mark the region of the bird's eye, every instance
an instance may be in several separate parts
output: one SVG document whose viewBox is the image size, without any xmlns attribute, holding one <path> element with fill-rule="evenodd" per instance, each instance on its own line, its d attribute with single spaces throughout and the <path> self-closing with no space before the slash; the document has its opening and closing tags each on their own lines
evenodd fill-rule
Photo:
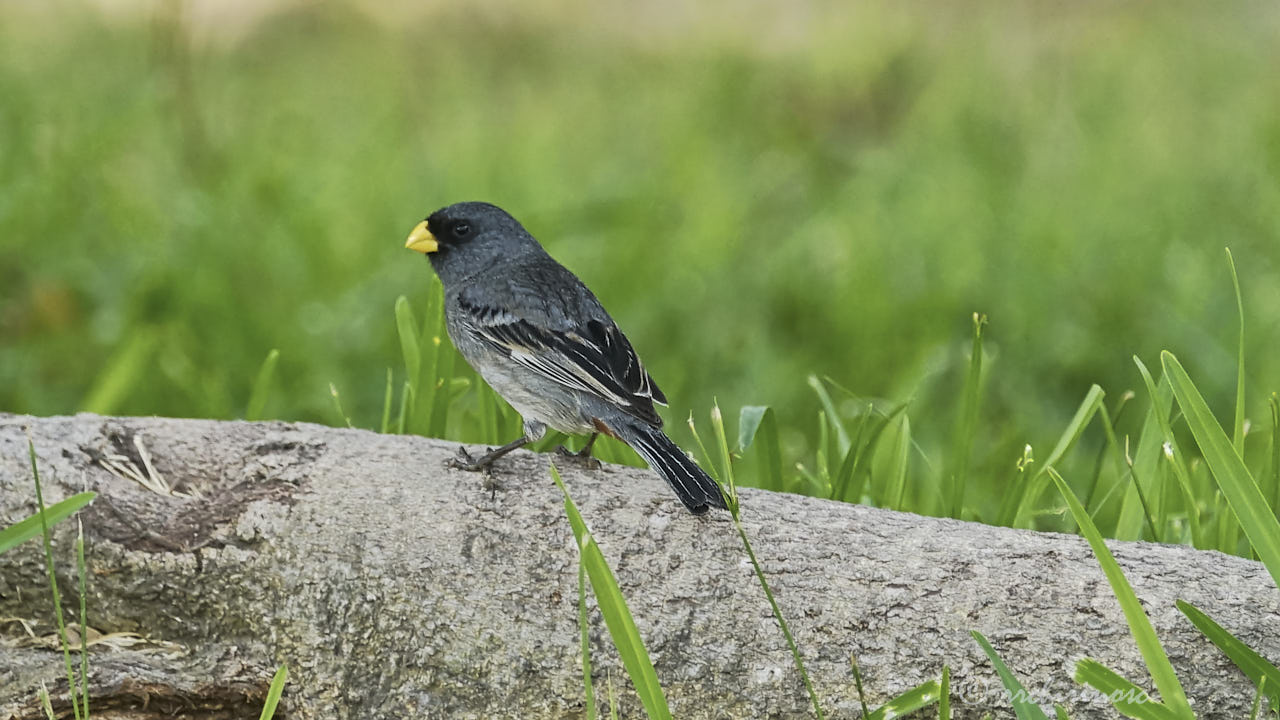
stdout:
<svg viewBox="0 0 1280 720">
<path fill-rule="evenodd" d="M 466 238 L 471 232 L 471 228 L 469 224 L 465 222 L 457 222 L 452 227 L 452 234 L 457 238 Z"/>
</svg>

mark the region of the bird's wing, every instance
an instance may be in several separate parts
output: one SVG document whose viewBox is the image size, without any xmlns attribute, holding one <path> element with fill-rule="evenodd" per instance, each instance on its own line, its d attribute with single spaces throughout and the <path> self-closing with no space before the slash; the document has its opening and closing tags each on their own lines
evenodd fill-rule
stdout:
<svg viewBox="0 0 1280 720">
<path fill-rule="evenodd" d="M 554 328 L 511 311 L 469 298 L 464 294 L 458 298 L 462 329 L 492 349 L 505 355 L 515 362 L 561 385 L 594 395 L 645 421 L 656 424 L 661 422 L 653 408 L 653 403 L 666 404 L 665 396 L 646 371 L 627 338 L 611 320 L 592 319 L 568 328 Z"/>
</svg>

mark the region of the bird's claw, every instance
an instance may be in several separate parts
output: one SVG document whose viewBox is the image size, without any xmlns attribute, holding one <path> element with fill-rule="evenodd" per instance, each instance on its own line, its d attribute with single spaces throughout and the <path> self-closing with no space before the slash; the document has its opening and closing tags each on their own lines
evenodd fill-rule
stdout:
<svg viewBox="0 0 1280 720">
<path fill-rule="evenodd" d="M 591 456 L 589 452 L 575 452 L 570 450 L 562 444 L 555 449 L 556 454 L 573 464 L 577 464 L 589 470 L 599 470 L 602 466 L 601 462 L 595 458 Z"/>
<path fill-rule="evenodd" d="M 457 451 L 455 457 L 449 459 L 446 463 L 448 467 L 465 471 L 472 472 L 487 470 L 490 464 L 478 462 L 464 447 L 460 446 Z"/>
</svg>

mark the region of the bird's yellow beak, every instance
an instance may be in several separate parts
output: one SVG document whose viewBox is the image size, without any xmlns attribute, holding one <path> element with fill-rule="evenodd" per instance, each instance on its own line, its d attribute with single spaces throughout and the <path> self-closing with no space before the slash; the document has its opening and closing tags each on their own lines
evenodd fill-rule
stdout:
<svg viewBox="0 0 1280 720">
<path fill-rule="evenodd" d="M 428 227 L 427 221 L 424 220 L 414 227 L 407 240 L 405 246 L 408 249 L 426 254 L 436 252 L 439 246 L 437 240 L 431 232 Z"/>
</svg>

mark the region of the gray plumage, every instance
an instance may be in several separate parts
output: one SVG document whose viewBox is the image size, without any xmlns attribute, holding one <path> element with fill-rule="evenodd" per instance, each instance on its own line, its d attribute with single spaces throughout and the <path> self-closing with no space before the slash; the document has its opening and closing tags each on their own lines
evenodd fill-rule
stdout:
<svg viewBox="0 0 1280 720">
<path fill-rule="evenodd" d="M 571 434 L 607 433 L 624 441 L 667 481 L 690 511 L 701 514 L 711 507 L 725 507 L 718 485 L 664 434 L 653 403 L 666 404 L 666 398 L 646 370 L 631 345 L 591 291 L 574 274 L 550 257 L 536 240 L 508 213 L 488 203 L 468 202 L 448 206 L 428 216 L 425 225 L 439 246 L 427 255 L 444 286 L 446 326 L 452 342 L 472 367 L 522 415 L 525 436 L 490 455 L 489 462 L 505 451 L 542 437 L 547 427 Z"/>
</svg>

